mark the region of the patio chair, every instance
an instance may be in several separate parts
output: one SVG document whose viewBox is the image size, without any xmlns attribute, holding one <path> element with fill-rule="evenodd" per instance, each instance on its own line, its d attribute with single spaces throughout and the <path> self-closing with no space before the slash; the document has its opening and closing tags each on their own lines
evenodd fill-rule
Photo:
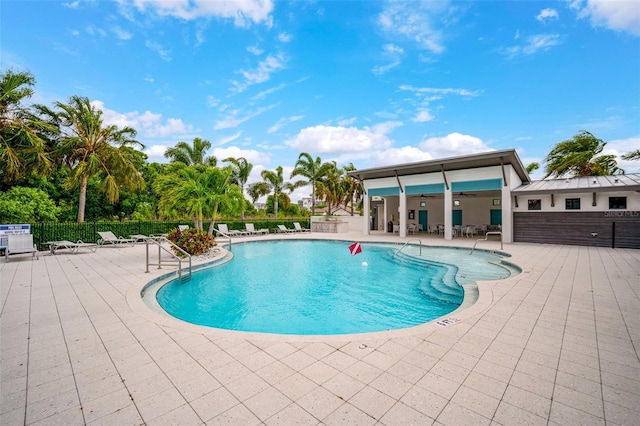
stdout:
<svg viewBox="0 0 640 426">
<path fill-rule="evenodd" d="M 93 243 L 85 243 L 81 240 L 74 242 L 66 240 L 59 241 L 54 241 L 43 243 L 49 245 L 50 253 L 51 255 L 55 255 L 56 251 L 62 249 L 69 249 L 72 253 L 76 253 L 82 248 L 86 248 L 91 252 L 95 252 L 98 246 L 97 244 Z"/>
<path fill-rule="evenodd" d="M 269 233 L 269 230 L 265 228 L 256 230 L 253 223 L 245 223 L 245 225 L 246 233 L 250 235 L 265 235 Z"/>
<path fill-rule="evenodd" d="M 281 233 L 291 233 L 298 232 L 294 229 L 290 229 L 285 227 L 287 226 L 280 224 L 276 226 L 278 226 L 278 232 Z"/>
<path fill-rule="evenodd" d="M 132 246 L 134 245 L 136 240 L 132 238 L 117 237 L 110 231 L 98 231 L 100 238 L 97 242 L 99 246 L 103 246 L 106 244 L 111 244 L 119 247 L 120 245 L 124 244 L 128 244 Z"/>
<path fill-rule="evenodd" d="M 178 229 L 179 229 L 181 233 L 182 232 L 188 229 L 189 229 L 189 225 L 178 225 Z"/>
<path fill-rule="evenodd" d="M 293 223 L 294 227 L 294 230 L 297 232 L 310 232 L 310 229 L 304 228 L 302 228 L 299 222 L 295 222 Z"/>
<path fill-rule="evenodd" d="M 220 224 L 222 223 L 218 224 L 218 232 L 226 236 L 241 236 L 246 235 L 246 232 L 237 230 L 229 230 L 227 224 Z"/>
<path fill-rule="evenodd" d="M 32 256 L 38 258 L 38 251 L 33 241 L 33 234 L 17 234 L 15 235 L 8 235 L 7 240 L 7 245 L 5 249 L 5 261 L 8 262 L 9 255 L 14 254 L 19 254 L 32 253 Z"/>
</svg>

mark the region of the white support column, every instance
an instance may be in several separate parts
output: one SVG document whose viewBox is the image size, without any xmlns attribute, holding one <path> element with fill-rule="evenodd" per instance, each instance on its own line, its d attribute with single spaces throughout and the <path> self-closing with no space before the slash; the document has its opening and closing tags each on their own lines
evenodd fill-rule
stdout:
<svg viewBox="0 0 640 426">
<path fill-rule="evenodd" d="M 399 195 L 399 222 L 398 220 L 399 226 L 399 237 L 406 237 L 407 221 L 408 214 L 407 211 L 407 199 L 406 192 L 401 192 Z"/>
<path fill-rule="evenodd" d="M 445 240 L 452 240 L 452 220 L 453 202 L 453 198 L 452 193 L 450 187 L 449 189 L 445 188 L 444 197 L 444 228 L 445 232 L 444 237 Z"/>
<path fill-rule="evenodd" d="M 363 235 L 366 235 L 365 236 L 370 234 L 370 227 L 372 216 L 370 210 L 370 198 L 367 194 L 366 196 L 365 194 L 363 202 L 364 203 L 363 207 L 364 215 L 364 224 Z"/>
<path fill-rule="evenodd" d="M 511 205 L 512 207 L 512 202 L 511 191 L 509 186 L 503 186 L 502 189 L 501 201 L 502 219 L 502 239 L 504 243 L 513 243 L 513 227 L 512 214 L 513 216 Z"/>
</svg>

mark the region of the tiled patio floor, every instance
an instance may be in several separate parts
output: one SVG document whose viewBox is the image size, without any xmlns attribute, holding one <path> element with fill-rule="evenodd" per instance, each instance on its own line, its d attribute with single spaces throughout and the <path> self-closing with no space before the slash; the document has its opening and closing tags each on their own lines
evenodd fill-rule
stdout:
<svg viewBox="0 0 640 426">
<path fill-rule="evenodd" d="M 317 337 L 257 335 L 203 328 L 178 323 L 148 309 L 138 298 L 142 285 L 170 270 L 144 272 L 145 245 L 126 248 L 101 247 L 96 253 L 42 255 L 38 261 L 23 255 L 0 261 L 1 298 L 0 335 L 0 425 L 166 425 L 263 424 L 504 425 L 640 425 L 640 251 L 634 250 L 508 243 L 504 248 L 524 272 L 507 280 L 480 283 L 480 298 L 472 307 L 449 315 L 461 321 L 444 328 L 433 323 L 398 331 L 362 335 Z M 401 240 L 383 235 L 338 234 L 348 240 Z M 421 237 L 427 244 L 472 246 L 472 240 L 459 239 L 449 242 Z M 499 249 L 498 242 L 484 242 L 482 248 Z"/>
</svg>

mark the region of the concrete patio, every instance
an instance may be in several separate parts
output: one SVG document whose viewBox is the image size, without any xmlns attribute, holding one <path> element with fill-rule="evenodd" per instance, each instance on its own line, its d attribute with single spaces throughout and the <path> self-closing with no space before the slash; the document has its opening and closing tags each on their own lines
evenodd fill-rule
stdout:
<svg viewBox="0 0 640 426">
<path fill-rule="evenodd" d="M 225 331 L 185 324 L 149 309 L 139 297 L 142 286 L 172 269 L 145 271 L 145 244 L 132 247 L 103 247 L 92 253 L 41 255 L 39 260 L 20 255 L 0 263 L 1 304 L 0 323 L 0 425 L 202 425 L 226 424 L 489 425 L 640 425 L 640 250 L 507 243 L 504 249 L 524 272 L 505 280 L 479 283 L 480 298 L 472 307 L 449 314 L 451 325 L 428 324 L 397 331 L 345 336 L 281 336 Z M 377 235 L 312 233 L 255 238 L 341 238 L 351 241 L 402 241 L 399 237 L 381 233 Z M 417 235 L 426 244 L 472 247 L 473 240 L 461 238 L 450 241 Z M 482 242 L 478 248 L 499 249 L 499 242 Z"/>
</svg>

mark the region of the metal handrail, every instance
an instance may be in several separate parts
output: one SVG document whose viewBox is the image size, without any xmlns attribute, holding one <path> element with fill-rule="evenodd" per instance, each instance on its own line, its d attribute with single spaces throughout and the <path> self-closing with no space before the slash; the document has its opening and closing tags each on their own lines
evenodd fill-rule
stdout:
<svg viewBox="0 0 640 426">
<path fill-rule="evenodd" d="M 178 276 L 181 281 L 184 281 L 191 279 L 192 267 L 192 259 L 191 255 L 165 237 L 161 236 L 162 237 L 149 238 L 145 239 L 146 249 L 146 273 L 149 273 L 149 266 L 158 266 L 158 269 L 162 269 L 162 265 L 178 265 Z M 158 246 L 158 263 L 149 263 L 149 244 L 152 243 Z M 188 259 L 188 275 L 183 280 L 182 271 L 182 261 Z M 162 251 L 168 253 L 175 261 L 162 261 Z M 183 254 L 185 258 L 180 257 L 170 249 L 161 244 L 165 242 L 168 243 L 170 247 Z"/>
<path fill-rule="evenodd" d="M 475 251 L 476 246 L 479 241 L 487 241 L 488 239 L 488 235 L 500 235 L 501 250 L 503 249 L 503 245 L 502 232 L 500 231 L 489 231 L 491 232 L 486 232 L 485 237 L 484 239 L 478 239 L 476 240 L 470 253 L 470 255 L 473 254 L 474 249 Z"/>
<path fill-rule="evenodd" d="M 396 251 L 392 257 L 393 258 L 400 252 L 412 241 L 418 241 L 420 245 L 420 255 L 422 255 L 422 243 L 420 239 L 411 239 L 407 241 L 406 241 L 404 245 L 399 249 Z"/>
<path fill-rule="evenodd" d="M 222 236 L 226 238 L 229 242 L 229 250 L 231 249 L 232 239 L 229 235 L 222 232 L 217 229 L 214 229 L 217 235 L 216 238 L 217 238 L 220 236 Z"/>
</svg>

